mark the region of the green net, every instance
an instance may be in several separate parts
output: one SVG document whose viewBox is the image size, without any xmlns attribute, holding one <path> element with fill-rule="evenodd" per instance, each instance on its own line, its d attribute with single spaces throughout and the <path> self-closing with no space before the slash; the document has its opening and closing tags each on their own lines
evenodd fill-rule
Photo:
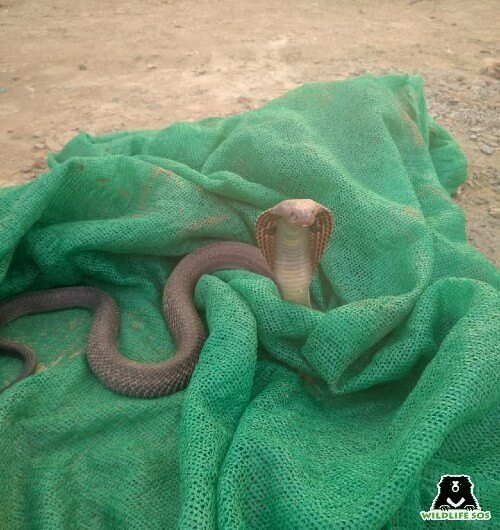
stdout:
<svg viewBox="0 0 500 530">
<path fill-rule="evenodd" d="M 26 185 L 4 189 L 0 196 L 0 297 L 58 286 L 79 284 L 99 287 L 115 297 L 121 309 L 120 349 L 127 357 L 151 363 L 175 352 L 161 313 L 162 286 L 180 257 L 209 241 L 232 240 L 253 243 L 256 215 L 286 198 L 311 198 L 331 208 L 336 218 L 334 232 L 311 288 L 317 311 L 282 302 L 272 281 L 244 271 L 224 271 L 201 277 L 194 300 L 210 332 L 188 390 L 151 401 L 111 393 L 92 375 L 85 361 L 85 343 L 92 316 L 86 310 L 76 309 L 22 318 L 1 330 L 1 335 L 31 345 L 40 360 L 40 371 L 0 395 L 0 528 L 294 528 L 420 528 L 427 525 L 418 513 L 430 507 L 442 474 L 469 474 L 482 509 L 492 511 L 491 525 L 500 518 L 498 273 L 494 266 L 466 243 L 463 213 L 449 196 L 466 177 L 466 160 L 453 139 L 428 116 L 420 77 L 392 75 L 304 86 L 258 109 L 235 116 L 175 124 L 163 130 L 127 132 L 96 137 L 80 134 L 49 159 L 50 171 Z M 15 375 L 22 363 L 0 356 L 0 387 Z"/>
</svg>

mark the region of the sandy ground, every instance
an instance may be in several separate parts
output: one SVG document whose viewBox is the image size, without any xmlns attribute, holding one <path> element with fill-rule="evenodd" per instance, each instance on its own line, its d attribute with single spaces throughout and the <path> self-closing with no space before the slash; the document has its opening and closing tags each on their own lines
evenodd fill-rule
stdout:
<svg viewBox="0 0 500 530">
<path fill-rule="evenodd" d="M 25 182 L 44 171 L 47 152 L 57 150 L 80 129 L 95 134 L 118 130 L 162 127 L 178 120 L 192 120 L 212 115 L 227 115 L 253 108 L 304 82 L 340 79 L 365 73 L 410 72 L 424 76 L 430 111 L 457 139 L 470 160 L 469 179 L 454 197 L 466 211 L 468 236 L 470 243 L 500 265 L 498 237 L 500 210 L 495 194 L 499 191 L 499 165 L 498 112 L 500 76 L 489 64 L 500 56 L 498 45 L 499 0 L 377 0 L 268 1 L 93 0 L 0 0 L 0 186 Z"/>
</svg>

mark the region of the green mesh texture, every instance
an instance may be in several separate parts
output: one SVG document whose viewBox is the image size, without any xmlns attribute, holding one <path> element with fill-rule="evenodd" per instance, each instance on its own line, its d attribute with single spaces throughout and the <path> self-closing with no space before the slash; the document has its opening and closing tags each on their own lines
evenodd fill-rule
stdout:
<svg viewBox="0 0 500 530">
<path fill-rule="evenodd" d="M 423 523 L 418 512 L 429 509 L 442 474 L 470 474 L 481 509 L 493 511 L 491 522 L 469 523 L 485 529 L 500 521 L 499 388 L 499 276 L 493 264 L 466 243 L 463 213 L 449 196 L 466 177 L 466 160 L 454 140 L 428 116 L 420 77 L 394 75 L 303 86 L 258 109 L 235 116 L 174 125 L 158 131 L 136 131 L 93 137 L 81 133 L 49 160 L 51 171 L 26 185 L 0 191 L 0 297 L 58 286 L 82 284 L 99 287 L 116 297 L 121 309 L 120 348 L 127 357 L 150 363 L 175 353 L 161 313 L 162 285 L 181 256 L 206 243 L 223 239 L 253 243 L 256 215 L 286 198 L 311 198 L 329 207 L 336 217 L 335 229 L 311 288 L 317 311 L 282 302 L 272 281 L 244 271 L 223 271 L 200 279 L 194 299 L 210 333 L 187 391 L 152 400 L 125 397 L 111 392 L 92 376 L 85 359 L 85 343 L 91 320 L 89 311 L 77 309 L 21 318 L 0 331 L 0 335 L 32 345 L 40 360 L 40 370 L 0 396 L 0 528 L 88 528 L 357 529 L 442 527 L 440 523 Z M 22 363 L 0 356 L 0 386 L 15 375 Z"/>
</svg>

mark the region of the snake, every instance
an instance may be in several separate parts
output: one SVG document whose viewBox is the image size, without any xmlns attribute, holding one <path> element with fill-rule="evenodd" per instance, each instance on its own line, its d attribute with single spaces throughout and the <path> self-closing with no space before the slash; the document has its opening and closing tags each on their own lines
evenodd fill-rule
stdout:
<svg viewBox="0 0 500 530">
<path fill-rule="evenodd" d="M 203 245 L 182 258 L 169 275 L 163 290 L 162 305 L 164 318 L 175 344 L 175 354 L 165 360 L 154 363 L 143 363 L 130 360 L 121 354 L 117 345 L 119 329 L 119 309 L 114 299 L 101 289 L 85 286 L 68 286 L 24 293 L 0 302 L 0 328 L 17 319 L 28 315 L 72 308 L 86 308 L 93 313 L 91 328 L 87 339 L 86 360 L 94 376 L 112 391 L 131 397 L 152 398 L 174 393 L 186 388 L 190 380 L 206 338 L 205 328 L 193 300 L 195 286 L 202 275 L 225 269 L 243 269 L 272 279 L 277 286 L 281 297 L 287 302 L 311 307 L 310 283 L 329 240 L 333 227 L 333 215 L 329 209 L 310 199 L 288 199 L 265 211 L 258 216 L 256 223 L 257 246 L 234 241 L 220 241 Z M 33 351 L 25 345 L 8 339 L 0 339 L 0 354 L 19 357 L 24 363 L 22 371 L 8 384 L 0 389 L 0 394 L 36 372 L 38 361 Z"/>
</svg>

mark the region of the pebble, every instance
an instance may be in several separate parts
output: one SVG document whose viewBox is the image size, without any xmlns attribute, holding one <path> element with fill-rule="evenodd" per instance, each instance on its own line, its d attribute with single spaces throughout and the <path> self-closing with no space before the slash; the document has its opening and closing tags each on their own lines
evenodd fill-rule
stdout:
<svg viewBox="0 0 500 530">
<path fill-rule="evenodd" d="M 489 210 L 490 215 L 496 219 L 500 219 L 500 208 L 498 207 L 491 207 Z"/>
<path fill-rule="evenodd" d="M 87 70 L 87 66 L 83 63 L 80 63 L 78 66 L 79 70 L 83 71 Z"/>
<path fill-rule="evenodd" d="M 157 65 L 155 64 L 148 64 L 147 66 L 148 70 L 152 70 L 157 68 Z"/>
<path fill-rule="evenodd" d="M 480 143 L 479 146 L 480 151 L 484 153 L 485 154 L 490 155 L 494 153 L 494 148 L 486 144 L 482 143 Z"/>
<path fill-rule="evenodd" d="M 44 145 L 43 143 L 39 143 L 35 144 L 34 148 L 38 150 L 43 150 L 45 146 Z"/>
<path fill-rule="evenodd" d="M 488 134 L 482 134 L 483 143 L 484 143 L 490 146 L 496 146 L 497 142 L 496 143 L 497 138 L 495 136 Z"/>
<path fill-rule="evenodd" d="M 358 68 L 354 70 L 353 69 L 352 73 L 354 76 L 358 76 L 366 74 L 367 70 L 364 68 Z"/>
<path fill-rule="evenodd" d="M 59 144 L 59 142 L 55 139 L 48 137 L 45 141 L 45 145 L 49 151 L 58 151 L 60 147 Z"/>
<path fill-rule="evenodd" d="M 21 169 L 21 172 L 26 174 L 28 173 L 32 173 L 35 171 L 33 170 L 41 169 L 45 168 L 45 159 L 43 158 L 39 158 L 34 161 L 32 165 L 25 167 Z"/>
<path fill-rule="evenodd" d="M 488 76 L 495 79 L 500 80 L 500 60 L 488 58 L 483 60 L 480 69 L 480 73 Z"/>
</svg>

